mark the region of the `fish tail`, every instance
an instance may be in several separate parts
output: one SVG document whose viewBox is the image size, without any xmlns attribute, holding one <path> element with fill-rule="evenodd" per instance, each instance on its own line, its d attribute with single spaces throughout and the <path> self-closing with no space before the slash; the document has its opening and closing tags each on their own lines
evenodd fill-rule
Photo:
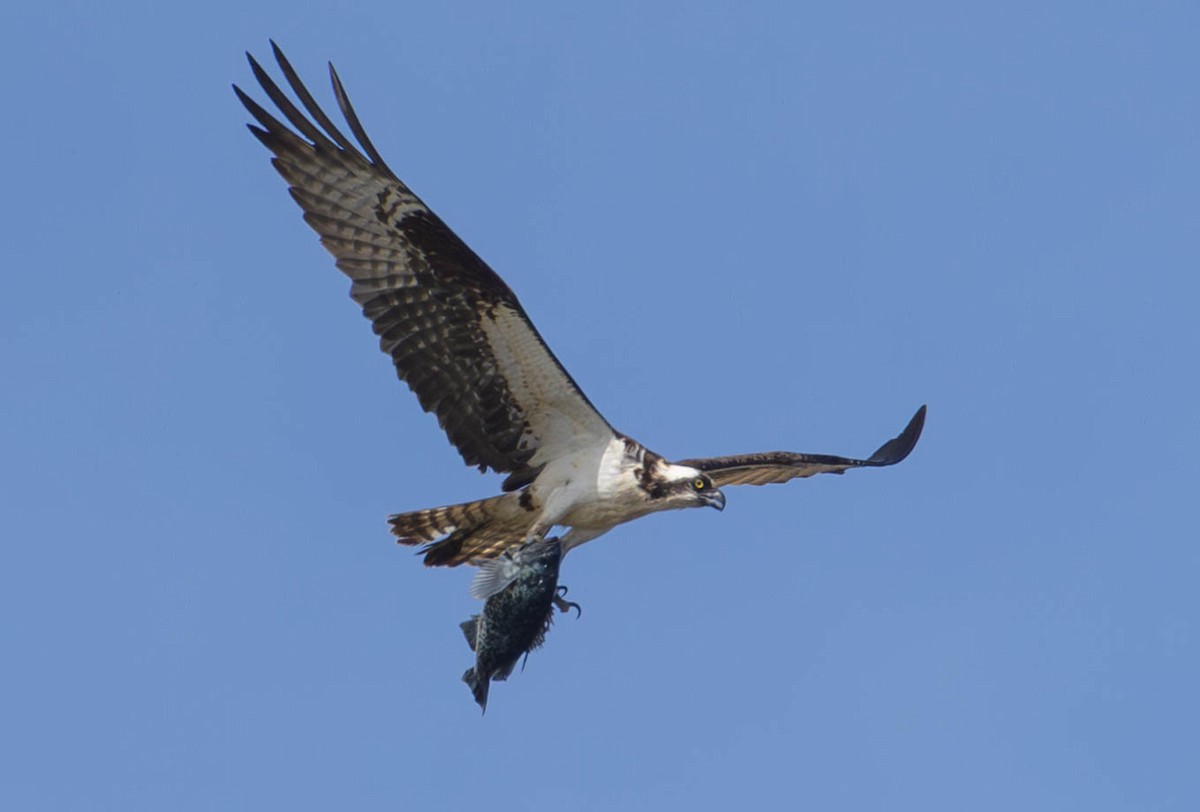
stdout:
<svg viewBox="0 0 1200 812">
<path fill-rule="evenodd" d="M 476 701 L 480 706 L 485 714 L 490 684 L 490 680 L 486 678 L 481 679 L 477 673 L 475 668 L 471 667 L 463 675 L 462 679 L 468 686 L 471 690 Z"/>
</svg>

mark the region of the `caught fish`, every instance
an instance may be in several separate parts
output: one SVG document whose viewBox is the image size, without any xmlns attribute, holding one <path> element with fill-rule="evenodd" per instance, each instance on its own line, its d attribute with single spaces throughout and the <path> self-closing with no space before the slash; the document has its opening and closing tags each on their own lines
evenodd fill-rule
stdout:
<svg viewBox="0 0 1200 812">
<path fill-rule="evenodd" d="M 579 606 L 562 600 L 566 589 L 557 585 L 562 553 L 561 545 L 557 538 L 527 544 L 483 564 L 471 585 L 471 596 L 485 600 L 483 611 L 460 624 L 468 643 L 476 654 L 476 664 L 465 672 L 462 679 L 471 689 L 476 701 L 486 713 L 490 682 L 506 680 L 522 656 L 541 646 L 552 621 L 554 604 L 564 611 Z"/>
</svg>

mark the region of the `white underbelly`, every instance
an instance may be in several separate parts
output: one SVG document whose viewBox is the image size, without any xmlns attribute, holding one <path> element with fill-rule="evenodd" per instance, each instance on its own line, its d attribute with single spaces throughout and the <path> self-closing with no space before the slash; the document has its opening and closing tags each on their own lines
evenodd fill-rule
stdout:
<svg viewBox="0 0 1200 812">
<path fill-rule="evenodd" d="M 646 514 L 650 506 L 632 473 L 634 464 L 626 457 L 624 441 L 615 439 L 599 452 L 592 450 L 550 466 L 539 476 L 533 487 L 538 491 L 538 500 L 545 512 L 544 519 L 555 524 L 593 532 L 602 531 Z"/>
<path fill-rule="evenodd" d="M 560 524 L 567 526 L 588 530 L 606 530 L 617 525 L 645 515 L 649 512 L 643 504 L 629 503 L 623 500 L 604 500 L 576 506 L 562 517 Z"/>
</svg>

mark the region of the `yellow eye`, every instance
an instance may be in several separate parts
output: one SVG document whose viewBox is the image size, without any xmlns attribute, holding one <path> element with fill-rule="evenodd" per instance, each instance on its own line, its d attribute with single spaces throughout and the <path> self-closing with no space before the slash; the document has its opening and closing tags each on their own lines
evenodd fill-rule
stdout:
<svg viewBox="0 0 1200 812">
<path fill-rule="evenodd" d="M 693 486 L 695 490 L 703 490 L 707 485 L 704 479 L 700 478 L 696 478 L 693 482 Z"/>
</svg>

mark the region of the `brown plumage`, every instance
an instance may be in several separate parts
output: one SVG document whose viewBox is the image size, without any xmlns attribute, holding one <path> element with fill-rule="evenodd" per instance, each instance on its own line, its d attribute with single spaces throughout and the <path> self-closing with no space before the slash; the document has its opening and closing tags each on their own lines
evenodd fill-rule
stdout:
<svg viewBox="0 0 1200 812">
<path fill-rule="evenodd" d="M 496 497 L 455 505 L 393 515 L 388 518 L 392 533 L 402 545 L 427 544 L 421 550 L 426 566 L 453 566 L 477 560 L 493 558 L 508 548 L 522 543 L 530 522 L 529 513 L 521 504 L 523 494 L 503 494 Z"/>
<path fill-rule="evenodd" d="M 842 474 L 850 468 L 890 466 L 901 462 L 913 449 L 922 432 L 927 408 L 921 405 L 901 434 L 884 444 L 866 460 L 829 455 L 791 452 L 768 452 L 720 457 L 683 460 L 677 464 L 691 466 L 708 474 L 717 487 L 729 485 L 760 485 L 781 483 L 822 473 Z"/>
<path fill-rule="evenodd" d="M 249 129 L 275 156 L 272 162 L 339 269 L 352 280 L 351 296 L 362 308 L 401 379 L 408 384 L 425 410 L 433 413 L 467 464 L 512 475 L 504 488 L 508 491 L 533 478 L 537 467 L 529 462 L 557 426 L 547 425 L 546 400 L 594 430 L 611 430 L 546 346 L 510 287 L 391 171 L 365 133 L 332 65 L 330 73 L 339 107 L 358 145 L 345 136 L 321 109 L 278 47 L 272 42 L 274 56 L 307 115 L 294 105 L 253 57 L 246 55 L 260 85 L 296 133 L 235 86 L 233 90 L 260 126 Z M 495 346 L 496 332 L 523 356 L 521 361 L 542 371 L 536 391 L 515 390 Z"/>
</svg>

